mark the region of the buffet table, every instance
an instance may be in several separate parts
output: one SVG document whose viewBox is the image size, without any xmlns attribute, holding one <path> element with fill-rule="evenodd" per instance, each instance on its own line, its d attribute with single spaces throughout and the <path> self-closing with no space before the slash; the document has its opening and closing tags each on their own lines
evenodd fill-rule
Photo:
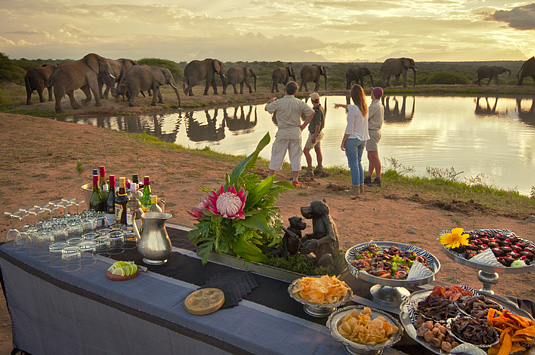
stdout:
<svg viewBox="0 0 535 355">
<path fill-rule="evenodd" d="M 115 260 L 99 256 L 96 263 L 74 272 L 65 272 L 60 269 L 50 267 L 48 263 L 31 258 L 27 253 L 18 253 L 4 245 L 0 246 L 0 266 L 3 287 L 12 321 L 14 347 L 32 354 L 80 353 L 85 354 L 209 353 L 256 354 L 324 354 L 345 353 L 343 346 L 332 338 L 324 325 L 326 320 L 312 317 L 305 313 L 302 306 L 290 298 L 287 292 L 289 283 L 260 275 L 253 275 L 259 285 L 238 306 L 222 309 L 212 314 L 201 316 L 191 315 L 184 310 L 184 299 L 212 276 L 237 271 L 227 266 L 212 263 L 202 266 L 184 230 L 167 226 L 174 248 L 168 263 L 161 266 L 150 266 L 135 279 L 124 282 L 114 282 L 106 279 L 106 270 Z M 347 274 L 347 281 L 355 292 L 355 299 L 370 303 L 366 298 L 370 285 Z M 432 353 L 405 335 L 395 348 L 403 352 L 426 354 Z M 135 249 L 113 257 L 118 260 L 133 260 L 142 266 L 141 257 Z M 400 353 L 390 349 L 384 353 Z"/>
</svg>

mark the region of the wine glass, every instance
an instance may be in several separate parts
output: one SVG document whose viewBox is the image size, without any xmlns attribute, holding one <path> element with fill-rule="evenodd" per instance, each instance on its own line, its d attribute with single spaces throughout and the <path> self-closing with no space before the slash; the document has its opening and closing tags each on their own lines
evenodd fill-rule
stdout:
<svg viewBox="0 0 535 355">
<path fill-rule="evenodd" d="M 74 204 L 75 206 L 76 204 L 76 212 L 77 214 L 81 213 L 79 211 L 79 206 L 84 203 L 85 203 L 85 200 L 81 199 L 76 199 L 76 198 L 70 202 Z"/>
<path fill-rule="evenodd" d="M 19 232 L 19 230 L 15 228 L 14 223 L 15 218 L 14 214 L 18 213 L 18 210 L 13 210 L 9 211 L 4 211 L 4 214 L 9 216 L 11 221 L 11 227 L 8 231 L 5 238 L 5 247 L 9 249 L 13 249 L 15 245 L 11 242 L 14 242 L 16 236 Z"/>
</svg>

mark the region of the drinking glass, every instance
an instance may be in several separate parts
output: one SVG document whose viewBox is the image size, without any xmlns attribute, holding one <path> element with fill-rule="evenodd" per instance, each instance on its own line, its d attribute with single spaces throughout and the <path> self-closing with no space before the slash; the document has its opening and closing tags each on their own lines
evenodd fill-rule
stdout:
<svg viewBox="0 0 535 355">
<path fill-rule="evenodd" d="M 24 211 L 20 210 L 19 211 L 11 215 L 14 217 L 19 220 L 19 231 L 25 231 L 28 229 L 28 225 L 24 223 L 24 219 L 28 217 L 30 215 Z"/>
<path fill-rule="evenodd" d="M 66 240 L 67 244 L 71 246 L 76 246 L 80 244 L 83 240 L 83 238 L 81 237 L 73 237 Z"/>
<path fill-rule="evenodd" d="M 107 250 L 109 249 L 110 243 L 109 236 L 105 235 L 107 236 L 98 236 L 98 237 L 94 239 L 95 245 L 95 250 L 97 254 L 107 256 Z"/>
<path fill-rule="evenodd" d="M 83 234 L 81 236 L 84 241 L 94 241 L 95 238 L 98 237 L 98 234 L 94 232 L 87 232 Z"/>
<path fill-rule="evenodd" d="M 49 245 L 53 242 L 54 238 L 54 233 L 50 230 L 44 230 L 36 234 L 35 247 L 36 253 L 36 258 L 41 261 L 49 261 Z"/>
<path fill-rule="evenodd" d="M 53 242 L 53 243 L 49 245 L 49 264 L 51 267 L 58 268 L 62 266 L 62 251 L 65 246 L 67 246 L 66 242 L 61 241 L 59 242 Z"/>
<path fill-rule="evenodd" d="M 84 266 L 90 265 L 96 263 L 96 245 L 95 241 L 91 240 L 84 240 L 79 244 L 81 255 L 81 265 Z"/>
<path fill-rule="evenodd" d="M 61 256 L 61 266 L 63 271 L 71 272 L 76 271 L 81 269 L 81 253 L 79 245 L 67 245 L 62 249 Z"/>
<path fill-rule="evenodd" d="M 120 254 L 124 251 L 122 247 L 123 243 L 124 233 L 121 231 L 111 231 L 109 234 L 110 247 L 107 251 L 108 254 L 113 255 Z"/>
<path fill-rule="evenodd" d="M 124 236 L 122 248 L 123 250 L 134 249 L 137 247 L 138 243 L 137 237 L 135 233 L 131 231 L 124 231 Z"/>
<path fill-rule="evenodd" d="M 31 238 L 29 233 L 24 231 L 20 231 L 15 238 L 14 244 L 16 253 L 26 253 L 28 252 L 30 247 L 31 247 Z"/>
</svg>

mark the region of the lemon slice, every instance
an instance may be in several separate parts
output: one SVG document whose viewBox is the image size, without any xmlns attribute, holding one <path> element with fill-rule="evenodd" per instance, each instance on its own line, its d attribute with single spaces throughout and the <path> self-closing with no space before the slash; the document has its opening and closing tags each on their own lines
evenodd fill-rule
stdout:
<svg viewBox="0 0 535 355">
<path fill-rule="evenodd" d="M 126 272 L 124 268 L 123 267 L 119 267 L 115 269 L 112 272 L 112 274 L 120 276 L 125 276 L 126 274 Z"/>
</svg>

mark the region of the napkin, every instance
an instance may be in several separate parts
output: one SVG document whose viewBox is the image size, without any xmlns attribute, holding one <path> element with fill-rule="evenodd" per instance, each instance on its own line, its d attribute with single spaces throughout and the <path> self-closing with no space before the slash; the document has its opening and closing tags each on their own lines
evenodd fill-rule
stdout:
<svg viewBox="0 0 535 355">
<path fill-rule="evenodd" d="M 496 266 L 503 267 L 503 265 L 499 262 L 497 260 L 494 254 L 491 249 L 486 249 L 486 250 L 478 254 L 470 259 L 470 261 L 485 265 Z"/>
<path fill-rule="evenodd" d="M 251 293 L 253 289 L 257 288 L 258 286 L 253 274 L 250 272 L 233 271 L 213 275 L 206 283 L 201 286 L 201 288 L 213 287 L 221 289 L 225 295 L 225 302 L 222 308 L 230 308 L 238 305 L 241 300 Z"/>
</svg>

